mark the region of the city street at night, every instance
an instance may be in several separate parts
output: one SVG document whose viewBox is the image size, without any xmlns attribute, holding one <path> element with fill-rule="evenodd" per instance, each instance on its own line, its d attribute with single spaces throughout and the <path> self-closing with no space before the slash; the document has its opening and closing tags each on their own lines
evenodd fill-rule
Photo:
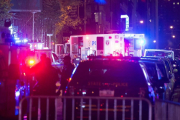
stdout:
<svg viewBox="0 0 180 120">
<path fill-rule="evenodd" d="M 180 120 L 179 114 L 180 112 L 180 18 L 180 0 L 0 0 L 0 120 Z"/>
</svg>

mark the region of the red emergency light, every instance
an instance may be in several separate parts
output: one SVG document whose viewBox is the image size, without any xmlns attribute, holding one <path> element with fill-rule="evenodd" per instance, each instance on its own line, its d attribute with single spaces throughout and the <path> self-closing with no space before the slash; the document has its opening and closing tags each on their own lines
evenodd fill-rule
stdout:
<svg viewBox="0 0 180 120">
<path fill-rule="evenodd" d="M 28 61 L 28 65 L 33 66 L 35 64 L 35 60 L 33 59 L 29 59 Z"/>
</svg>

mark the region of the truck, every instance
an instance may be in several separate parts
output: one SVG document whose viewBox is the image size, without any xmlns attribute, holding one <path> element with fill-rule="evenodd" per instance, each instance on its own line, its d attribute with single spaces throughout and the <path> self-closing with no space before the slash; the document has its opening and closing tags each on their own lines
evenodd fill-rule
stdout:
<svg viewBox="0 0 180 120">
<path fill-rule="evenodd" d="M 127 56 L 132 56 L 141 57 L 144 48 L 145 40 L 145 35 L 143 34 L 91 34 L 89 35 L 76 35 L 70 36 L 69 42 L 64 45 L 65 44 L 56 44 L 55 47 L 55 53 L 59 56 L 70 55 L 72 59 L 75 57 L 79 56 L 82 60 L 86 60 L 87 58 L 87 56 L 92 55 L 99 56 L 97 55 L 110 56 L 120 56 L 118 55 Z"/>
</svg>

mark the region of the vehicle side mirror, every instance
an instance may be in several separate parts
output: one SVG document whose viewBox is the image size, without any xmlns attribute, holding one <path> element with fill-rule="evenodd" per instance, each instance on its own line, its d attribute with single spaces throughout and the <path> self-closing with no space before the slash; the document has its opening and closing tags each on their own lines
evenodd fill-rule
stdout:
<svg viewBox="0 0 180 120">
<path fill-rule="evenodd" d="M 177 73 L 178 71 L 178 69 L 173 69 L 173 73 Z"/>
</svg>

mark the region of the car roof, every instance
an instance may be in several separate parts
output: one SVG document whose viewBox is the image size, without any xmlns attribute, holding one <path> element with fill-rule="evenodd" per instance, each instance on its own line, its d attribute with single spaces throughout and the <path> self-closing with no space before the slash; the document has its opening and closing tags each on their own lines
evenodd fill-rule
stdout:
<svg viewBox="0 0 180 120">
<path fill-rule="evenodd" d="M 163 59 L 153 58 L 142 57 L 139 61 L 146 61 L 155 62 L 159 62 L 163 61 Z"/>
</svg>

